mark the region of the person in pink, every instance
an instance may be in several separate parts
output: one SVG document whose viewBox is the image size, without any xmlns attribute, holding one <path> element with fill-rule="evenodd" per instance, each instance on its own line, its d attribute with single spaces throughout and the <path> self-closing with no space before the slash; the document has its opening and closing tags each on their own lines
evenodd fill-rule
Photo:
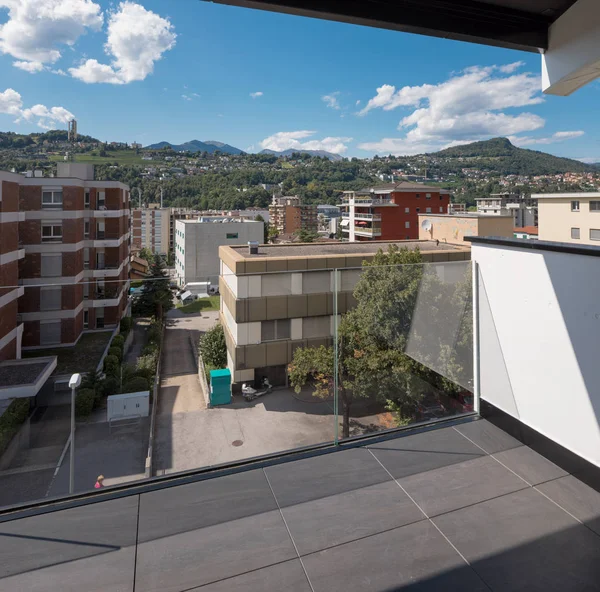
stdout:
<svg viewBox="0 0 600 592">
<path fill-rule="evenodd" d="M 103 475 L 99 475 L 95 484 L 95 489 L 99 489 L 104 487 L 104 477 Z"/>
</svg>

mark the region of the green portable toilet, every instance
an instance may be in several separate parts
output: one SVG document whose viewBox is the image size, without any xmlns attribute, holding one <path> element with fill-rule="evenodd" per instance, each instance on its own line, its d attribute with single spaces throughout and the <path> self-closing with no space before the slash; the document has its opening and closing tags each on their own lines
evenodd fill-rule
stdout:
<svg viewBox="0 0 600 592">
<path fill-rule="evenodd" d="M 231 374 L 229 369 L 210 370 L 210 400 L 211 406 L 223 405 L 231 403 Z"/>
</svg>

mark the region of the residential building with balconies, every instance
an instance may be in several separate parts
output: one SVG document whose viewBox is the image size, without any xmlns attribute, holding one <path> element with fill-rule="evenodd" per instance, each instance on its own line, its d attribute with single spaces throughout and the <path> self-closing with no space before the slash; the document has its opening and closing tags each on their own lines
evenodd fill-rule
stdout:
<svg viewBox="0 0 600 592">
<path fill-rule="evenodd" d="M 7 217 L 7 232 L 2 232 L 4 249 L 13 249 L 6 255 L 7 267 L 3 274 L 3 286 L 18 285 L 11 293 L 18 299 L 18 307 L 8 302 L 6 319 L 19 319 L 19 345 L 24 349 L 74 345 L 85 330 L 116 326 L 123 315 L 127 305 L 129 261 L 129 187 L 116 181 L 94 181 L 92 166 L 67 163 L 58 165 L 58 176 L 49 178 L 33 177 L 2 173 L 3 202 L 11 213 Z"/>
<path fill-rule="evenodd" d="M 283 196 L 285 197 L 274 196 L 269 209 L 270 224 L 278 230 L 279 234 L 293 234 L 301 230 L 304 230 L 316 232 L 318 228 L 317 206 L 313 205 L 304 204 L 301 198 L 296 196 Z"/>
<path fill-rule="evenodd" d="M 356 192 L 352 191 L 344 192 L 341 205 L 343 212 L 341 225 L 344 237 L 350 241 L 381 240 L 412 240 L 419 238 L 418 221 L 418 214 L 423 213 L 447 214 L 450 201 L 449 191 L 440 188 L 402 181 Z"/>
<path fill-rule="evenodd" d="M 163 254 L 167 254 L 170 249 L 170 233 L 171 209 L 158 207 L 154 208 L 138 208 L 132 209 L 131 216 L 131 229 L 132 235 L 131 240 L 132 248 L 136 250 L 143 248 L 149 249 L 152 253 Z"/>
<path fill-rule="evenodd" d="M 535 196 L 526 197 L 519 194 L 506 192 L 504 193 L 490 194 L 489 196 L 481 198 L 475 198 L 478 213 L 488 215 L 502 215 L 500 216 L 512 215 L 513 219 L 514 227 L 534 226 L 538 226 L 538 204 Z"/>
</svg>

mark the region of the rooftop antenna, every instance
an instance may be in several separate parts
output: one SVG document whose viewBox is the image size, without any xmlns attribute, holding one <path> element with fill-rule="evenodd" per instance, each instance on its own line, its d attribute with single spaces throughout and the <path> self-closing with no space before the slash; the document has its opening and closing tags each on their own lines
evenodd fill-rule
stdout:
<svg viewBox="0 0 600 592">
<path fill-rule="evenodd" d="M 161 185 L 160 190 L 160 207 L 162 210 L 163 206 L 163 188 Z"/>
</svg>

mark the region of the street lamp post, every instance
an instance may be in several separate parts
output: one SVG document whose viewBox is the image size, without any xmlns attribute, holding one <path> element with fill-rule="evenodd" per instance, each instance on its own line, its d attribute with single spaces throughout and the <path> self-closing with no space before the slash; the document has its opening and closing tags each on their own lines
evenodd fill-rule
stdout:
<svg viewBox="0 0 600 592">
<path fill-rule="evenodd" d="M 71 417 L 70 440 L 70 464 L 69 487 L 69 493 L 74 494 L 74 474 L 75 452 L 75 397 L 76 389 L 81 385 L 81 375 L 77 373 L 72 375 L 68 385 L 71 389 Z"/>
</svg>

